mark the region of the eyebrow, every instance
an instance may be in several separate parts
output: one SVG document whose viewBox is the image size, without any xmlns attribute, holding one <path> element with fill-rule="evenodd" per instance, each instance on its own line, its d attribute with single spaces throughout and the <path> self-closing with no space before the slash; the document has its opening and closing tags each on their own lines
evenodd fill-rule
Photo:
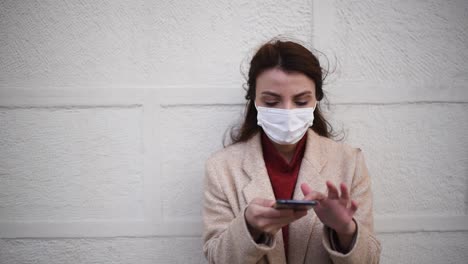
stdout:
<svg viewBox="0 0 468 264">
<path fill-rule="evenodd" d="M 306 95 L 310 95 L 313 93 L 310 91 L 307 91 L 294 95 L 294 98 L 296 98 Z"/>
<path fill-rule="evenodd" d="M 268 91 L 264 91 L 263 93 L 262 91 L 262 95 L 269 95 L 275 97 L 280 97 L 282 96 L 278 94 L 273 92 Z M 309 95 L 313 93 L 310 91 L 304 91 L 306 92 L 302 92 L 293 96 L 295 98 L 300 97 L 305 95 Z"/>
<path fill-rule="evenodd" d="M 261 95 L 269 95 L 275 97 L 282 97 L 280 95 L 272 92 L 266 91 L 265 91 L 261 93 L 263 94 Z"/>
</svg>

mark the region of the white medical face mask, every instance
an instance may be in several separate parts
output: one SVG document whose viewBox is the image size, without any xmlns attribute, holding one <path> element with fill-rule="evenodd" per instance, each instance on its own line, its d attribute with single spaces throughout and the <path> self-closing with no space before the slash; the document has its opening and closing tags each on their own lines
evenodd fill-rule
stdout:
<svg viewBox="0 0 468 264">
<path fill-rule="evenodd" d="M 286 145 L 287 144 L 295 144 L 304 136 L 308 129 L 313 123 L 314 117 L 313 113 L 316 107 L 316 103 L 315 106 L 310 108 L 282 109 L 256 106 L 257 112 L 257 124 L 262 127 L 267 136 L 273 141 L 278 144 Z"/>
</svg>

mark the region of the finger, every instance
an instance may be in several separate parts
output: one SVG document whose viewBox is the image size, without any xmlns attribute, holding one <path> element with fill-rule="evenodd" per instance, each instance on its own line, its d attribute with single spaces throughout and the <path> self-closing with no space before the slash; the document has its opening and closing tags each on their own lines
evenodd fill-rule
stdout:
<svg viewBox="0 0 468 264">
<path fill-rule="evenodd" d="M 306 183 L 302 183 L 301 185 L 301 189 L 304 195 L 305 196 L 306 196 L 312 192 L 312 188 Z"/>
<path fill-rule="evenodd" d="M 313 200 L 320 201 L 326 199 L 326 195 L 316 191 L 312 191 L 312 192 L 308 194 L 308 195 L 303 198 L 303 200 Z"/>
<path fill-rule="evenodd" d="M 350 198 L 348 189 L 345 183 L 341 183 L 340 186 L 341 193 L 341 197 L 342 199 L 349 200 L 349 198 Z"/>
<path fill-rule="evenodd" d="M 308 214 L 308 210 L 298 210 L 294 212 L 294 216 L 295 220 L 299 219 L 307 215 Z"/>
<path fill-rule="evenodd" d="M 308 210 L 295 210 L 285 209 L 279 210 L 273 209 L 280 212 L 280 214 L 273 214 L 267 213 L 267 215 L 262 215 L 264 218 L 275 223 L 288 223 L 296 220 L 308 214 Z M 273 216 L 274 217 L 269 217 L 269 216 Z"/>
<path fill-rule="evenodd" d="M 326 183 L 328 190 L 328 198 L 333 199 L 337 199 L 339 198 L 339 194 L 338 190 L 334 184 L 330 181 L 326 181 Z"/>
<path fill-rule="evenodd" d="M 289 224 L 290 223 L 296 220 L 297 219 L 293 216 L 289 217 L 278 218 L 266 219 L 269 221 L 270 225 L 279 226 L 277 227 L 282 227 Z"/>
<path fill-rule="evenodd" d="M 303 200 L 322 200 L 326 198 L 326 196 L 320 192 L 314 191 L 312 189 L 307 183 L 303 183 L 302 185 L 301 183 L 301 189 L 304 195 L 305 196 Z"/>
<path fill-rule="evenodd" d="M 340 185 L 341 196 L 340 200 L 340 204 L 341 204 L 347 208 L 349 207 L 349 203 L 350 203 L 349 199 L 350 197 L 348 189 L 345 183 L 342 182 Z"/>
<path fill-rule="evenodd" d="M 301 186 L 302 193 L 304 194 L 304 199 L 302 200 L 322 200 L 326 198 L 327 197 L 323 194 L 319 192 L 313 191 L 309 184 L 305 183 L 304 182 Z"/>
<path fill-rule="evenodd" d="M 290 209 L 279 209 L 269 208 L 265 208 L 261 214 L 259 214 L 263 217 L 272 219 L 277 218 L 289 218 L 294 216 L 294 210 Z"/>
<path fill-rule="evenodd" d="M 274 205 L 275 201 L 273 200 L 266 199 L 260 198 L 256 198 L 252 200 L 251 203 L 262 206 L 263 207 L 272 207 Z"/>
<path fill-rule="evenodd" d="M 353 214 L 354 216 L 354 214 L 357 210 L 358 209 L 358 205 L 356 201 L 352 200 L 354 201 L 351 201 L 351 205 L 350 209 Z"/>
<path fill-rule="evenodd" d="M 290 216 L 286 216 L 278 218 L 266 218 L 269 222 L 270 224 L 274 225 L 281 226 L 281 227 L 291 223 L 307 215 L 307 211 L 298 211 L 296 212 Z"/>
</svg>

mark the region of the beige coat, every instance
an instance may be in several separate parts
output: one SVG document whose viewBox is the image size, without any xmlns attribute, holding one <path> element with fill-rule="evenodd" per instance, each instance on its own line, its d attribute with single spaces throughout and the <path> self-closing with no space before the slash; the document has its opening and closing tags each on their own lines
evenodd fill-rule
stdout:
<svg viewBox="0 0 468 264">
<path fill-rule="evenodd" d="M 264 162 L 259 133 L 247 142 L 232 145 L 217 152 L 206 163 L 206 173 L 204 187 L 203 217 L 204 221 L 204 251 L 209 263 L 231 264 L 238 263 L 260 263 L 281 264 L 286 263 L 281 229 L 270 244 L 258 244 L 253 241 L 247 228 L 244 212 L 250 201 L 257 197 L 274 200 L 274 195 Z M 354 217 L 357 224 L 357 239 L 351 251 L 345 255 L 331 249 L 327 230 L 312 210 L 304 217 L 290 224 L 289 231 L 289 263 L 336 263 L 363 264 L 379 262 L 381 247 L 373 231 L 373 221 L 371 183 L 361 150 L 321 137 L 309 128 L 306 147 L 294 193 L 294 199 L 302 199 L 303 195 L 300 189 L 300 184 L 306 182 L 315 190 L 326 193 L 325 181 L 330 180 L 336 184 L 344 182 L 351 187 L 351 197 L 358 202 L 359 207 Z"/>
</svg>

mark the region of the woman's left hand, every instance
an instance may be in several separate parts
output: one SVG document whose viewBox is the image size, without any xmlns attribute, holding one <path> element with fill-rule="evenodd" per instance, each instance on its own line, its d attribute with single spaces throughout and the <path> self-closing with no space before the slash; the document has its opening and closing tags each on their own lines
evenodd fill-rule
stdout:
<svg viewBox="0 0 468 264">
<path fill-rule="evenodd" d="M 353 219 L 353 217 L 358 208 L 356 201 L 351 200 L 347 186 L 343 183 L 340 184 L 341 196 L 336 186 L 332 182 L 328 181 L 326 183 L 328 190 L 328 196 L 312 190 L 310 186 L 306 183 L 301 184 L 301 189 L 304 195 L 304 200 L 318 200 L 319 204 L 314 207 L 314 211 L 323 224 L 335 230 L 339 236 L 352 236 L 356 230 L 356 225 Z"/>
</svg>

